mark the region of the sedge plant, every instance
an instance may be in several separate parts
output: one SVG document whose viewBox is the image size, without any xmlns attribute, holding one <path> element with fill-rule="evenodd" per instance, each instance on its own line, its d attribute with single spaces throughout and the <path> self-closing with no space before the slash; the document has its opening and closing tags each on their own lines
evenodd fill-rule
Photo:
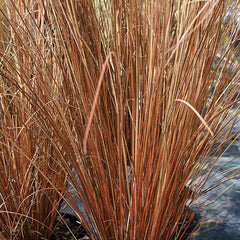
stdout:
<svg viewBox="0 0 240 240">
<path fill-rule="evenodd" d="M 237 54 L 234 47 L 238 37 L 239 29 L 237 14 L 239 10 L 239 2 L 220 0 L 209 1 L 159 0 L 148 1 L 144 0 L 70 0 L 4 0 L 1 9 L 2 28 L 1 39 L 1 84 L 6 83 L 13 98 L 22 100 L 25 105 L 17 104 L 17 114 L 12 114 L 9 106 L 8 114 L 20 119 L 14 126 L 26 129 L 21 134 L 33 127 L 32 131 L 43 138 L 46 145 L 29 138 L 33 147 L 39 149 L 43 156 L 48 153 L 48 146 L 57 154 L 53 159 L 45 158 L 31 165 L 48 184 L 55 187 L 55 191 L 69 206 L 88 232 L 92 239 L 134 239 L 182 239 L 185 231 L 193 217 L 191 211 L 186 211 L 186 205 L 191 206 L 204 191 L 204 186 L 210 175 L 221 148 L 234 137 L 231 133 L 231 127 L 239 112 L 236 95 L 239 90 L 239 65 L 236 60 Z M 56 164 L 50 167 L 61 175 L 61 179 L 67 178 L 67 183 L 61 181 L 62 190 L 56 182 L 56 177 L 41 170 L 41 164 L 45 161 Z M 212 148 L 219 138 L 224 139 L 218 148 Z M 15 142 L 21 152 L 25 153 L 24 146 Z M 28 112 L 28 118 L 21 117 L 22 112 Z M 231 11 L 231 17 L 225 18 L 227 11 Z M 71 189 L 63 192 L 66 186 L 74 190 L 74 197 Z M 5 161 L 15 161 L 7 155 Z M 7 143 L 5 130 L 3 144 Z M 81 206 L 75 201 L 76 197 L 81 202 Z M 41 213 L 42 208 L 35 211 Z M 35 161 L 31 155 L 31 162 Z"/>
<path fill-rule="evenodd" d="M 8 23 L 4 17 L 11 10 L 7 8 L 2 8 L 2 14 L 1 18 L 2 22 L 1 39 L 1 68 L 0 87 L 1 91 L 0 110 L 0 117 L 1 121 L 0 132 L 0 239 L 49 239 L 53 233 L 53 229 L 60 204 L 62 199 L 61 195 L 66 187 L 66 175 L 61 167 L 56 161 L 59 157 L 59 151 L 52 146 L 50 139 L 45 137 L 46 134 L 41 126 L 43 123 L 34 121 L 34 115 L 39 113 L 33 113 L 31 104 L 26 97 L 30 93 L 24 85 L 22 79 L 27 76 L 33 76 L 31 67 L 29 63 L 30 58 L 26 55 L 14 43 L 19 41 L 12 31 L 17 30 L 17 24 L 13 29 L 5 28 Z M 15 78 L 25 92 L 19 92 L 18 88 L 13 81 L 9 81 L 9 77 Z M 16 24 L 12 18 L 12 26 Z M 49 133 L 53 130 L 49 128 Z"/>
<path fill-rule="evenodd" d="M 19 94 L 12 94 L 13 87 L 7 86 L 7 83 L 2 82 L 1 91 L 1 102 L 0 106 L 1 120 L 0 135 L 1 137 L 0 144 L 0 223 L 1 239 L 48 239 L 54 233 L 52 231 L 61 201 L 61 194 L 66 186 L 64 170 L 55 162 L 58 154 L 51 145 L 49 140 L 43 134 L 41 128 L 30 121 L 32 124 L 26 124 L 31 117 L 30 110 Z M 51 182 L 45 177 L 51 178 Z"/>
</svg>

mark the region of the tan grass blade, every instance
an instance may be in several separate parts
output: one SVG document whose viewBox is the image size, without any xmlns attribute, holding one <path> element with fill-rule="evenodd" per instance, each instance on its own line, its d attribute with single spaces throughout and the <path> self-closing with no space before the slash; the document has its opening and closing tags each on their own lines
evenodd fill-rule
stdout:
<svg viewBox="0 0 240 240">
<path fill-rule="evenodd" d="M 181 102 L 187 105 L 198 117 L 201 121 L 212 136 L 214 136 L 214 134 L 212 130 L 210 128 L 207 123 L 203 118 L 193 106 L 184 100 L 180 99 L 175 99 L 175 101 Z"/>
</svg>

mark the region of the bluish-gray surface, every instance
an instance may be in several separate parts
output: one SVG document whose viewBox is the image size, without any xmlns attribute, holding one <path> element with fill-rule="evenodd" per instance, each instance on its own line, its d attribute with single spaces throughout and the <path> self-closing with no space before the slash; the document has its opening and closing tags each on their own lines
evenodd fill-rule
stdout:
<svg viewBox="0 0 240 240">
<path fill-rule="evenodd" d="M 240 240 L 240 176 L 235 176 L 235 177 L 223 184 L 209 192 L 198 201 L 207 201 L 200 207 L 196 207 L 196 211 L 200 214 L 203 219 L 198 230 L 191 238 L 193 240 Z M 210 187 L 212 183 L 225 179 L 232 174 L 240 174 L 240 142 L 238 139 L 228 150 L 224 155 L 218 162 L 214 169 L 213 176 L 208 183 Z M 234 125 L 233 132 L 240 130 L 240 126 L 239 122 Z"/>
</svg>

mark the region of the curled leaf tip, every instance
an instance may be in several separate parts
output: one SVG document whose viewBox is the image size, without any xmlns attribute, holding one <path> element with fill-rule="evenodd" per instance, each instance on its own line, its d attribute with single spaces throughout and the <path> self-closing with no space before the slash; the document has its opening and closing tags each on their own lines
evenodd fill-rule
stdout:
<svg viewBox="0 0 240 240">
<path fill-rule="evenodd" d="M 209 127 L 207 123 L 195 108 L 190 104 L 186 101 L 181 99 L 176 99 L 174 100 L 182 103 L 183 103 L 189 107 L 197 116 L 201 121 L 212 136 L 214 136 L 214 134 L 210 127 Z"/>
</svg>

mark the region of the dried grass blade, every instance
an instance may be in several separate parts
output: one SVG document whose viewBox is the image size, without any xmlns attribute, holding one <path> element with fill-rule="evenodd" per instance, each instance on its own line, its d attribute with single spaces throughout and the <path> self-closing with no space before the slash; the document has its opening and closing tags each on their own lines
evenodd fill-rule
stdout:
<svg viewBox="0 0 240 240">
<path fill-rule="evenodd" d="M 201 121 L 212 136 L 214 136 L 214 134 L 210 127 L 209 127 L 207 123 L 203 118 L 193 106 L 184 100 L 180 99 L 175 99 L 175 101 L 181 102 L 185 104 L 192 110 L 193 110 L 193 111 Z"/>
</svg>

